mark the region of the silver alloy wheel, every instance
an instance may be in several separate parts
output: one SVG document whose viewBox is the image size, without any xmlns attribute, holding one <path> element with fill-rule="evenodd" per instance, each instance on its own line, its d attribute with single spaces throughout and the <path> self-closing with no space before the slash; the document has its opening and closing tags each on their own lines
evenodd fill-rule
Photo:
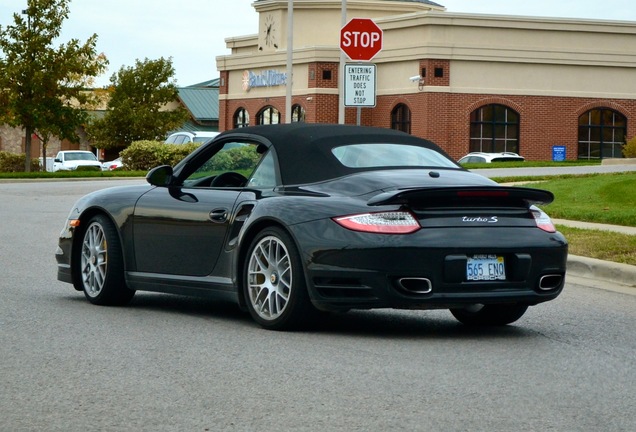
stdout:
<svg viewBox="0 0 636 432">
<path fill-rule="evenodd" d="M 84 235 L 81 254 L 81 270 L 83 286 L 87 295 L 94 298 L 100 294 L 104 286 L 106 275 L 108 262 L 107 243 L 104 230 L 100 223 L 94 222 L 88 228 Z"/>
<path fill-rule="evenodd" d="M 281 316 L 288 304 L 292 288 L 292 268 L 288 251 L 283 242 L 275 236 L 270 236 L 262 238 L 253 249 L 248 263 L 247 290 L 250 302 L 255 312 L 264 320 L 271 321 Z"/>
</svg>

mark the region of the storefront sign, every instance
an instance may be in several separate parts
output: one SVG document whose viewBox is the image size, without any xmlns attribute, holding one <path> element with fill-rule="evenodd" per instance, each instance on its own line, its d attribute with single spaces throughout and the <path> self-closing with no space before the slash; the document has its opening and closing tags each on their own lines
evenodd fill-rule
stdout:
<svg viewBox="0 0 636 432">
<path fill-rule="evenodd" d="M 248 91 L 252 88 L 265 87 L 283 86 L 287 84 L 287 73 L 274 70 L 267 70 L 259 72 L 254 72 L 246 69 L 243 73 L 242 86 L 244 91 Z"/>
</svg>

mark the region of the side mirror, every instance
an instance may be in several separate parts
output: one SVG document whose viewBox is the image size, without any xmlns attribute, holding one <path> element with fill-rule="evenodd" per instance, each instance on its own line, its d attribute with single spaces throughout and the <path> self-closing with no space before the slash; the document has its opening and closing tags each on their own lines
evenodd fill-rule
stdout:
<svg viewBox="0 0 636 432">
<path fill-rule="evenodd" d="M 63 162 L 59 159 L 57 158 L 53 160 L 55 161 L 53 162 L 59 163 Z"/>
<path fill-rule="evenodd" d="M 154 186 L 167 186 L 171 183 L 173 174 L 173 167 L 166 165 L 161 165 L 150 170 L 146 176 L 146 179 L 148 183 Z"/>
</svg>

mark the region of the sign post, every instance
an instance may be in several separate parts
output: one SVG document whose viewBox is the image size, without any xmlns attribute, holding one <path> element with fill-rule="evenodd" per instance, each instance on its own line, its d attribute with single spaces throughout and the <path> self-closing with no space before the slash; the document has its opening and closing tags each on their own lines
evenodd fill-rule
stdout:
<svg viewBox="0 0 636 432">
<path fill-rule="evenodd" d="M 341 28 L 340 37 L 340 48 L 352 61 L 367 62 L 374 58 L 382 49 L 383 39 L 383 32 L 372 19 L 353 18 Z M 357 107 L 357 124 L 361 125 L 361 107 L 376 107 L 376 64 L 346 64 L 343 69 L 344 78 L 343 83 L 345 88 L 340 90 L 344 93 L 344 107 Z"/>
</svg>

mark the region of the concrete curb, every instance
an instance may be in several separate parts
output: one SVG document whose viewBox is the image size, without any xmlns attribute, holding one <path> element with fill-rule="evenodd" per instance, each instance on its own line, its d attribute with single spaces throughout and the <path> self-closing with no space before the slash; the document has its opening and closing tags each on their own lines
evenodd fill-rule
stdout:
<svg viewBox="0 0 636 432">
<path fill-rule="evenodd" d="M 636 164 L 636 158 L 611 158 L 607 159 L 607 158 L 602 160 L 601 164 L 604 165 L 631 165 Z"/>
<path fill-rule="evenodd" d="M 636 288 L 636 266 L 618 263 L 573 255 L 569 255 L 567 263 L 567 273 L 574 276 L 620 284 L 629 287 Z"/>
</svg>

